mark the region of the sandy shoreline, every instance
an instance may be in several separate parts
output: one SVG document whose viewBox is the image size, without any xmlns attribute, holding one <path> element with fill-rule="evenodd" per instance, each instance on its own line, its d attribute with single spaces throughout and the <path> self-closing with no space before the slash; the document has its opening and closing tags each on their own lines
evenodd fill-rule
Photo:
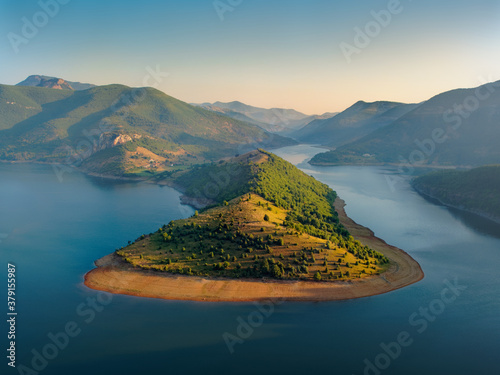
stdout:
<svg viewBox="0 0 500 375">
<path fill-rule="evenodd" d="M 374 236 L 373 231 L 356 223 L 347 216 L 344 209 L 345 201 L 337 199 L 335 206 L 342 224 L 347 228 L 355 239 L 387 256 L 393 264 L 388 271 L 381 275 L 348 281 L 327 282 L 260 280 L 250 280 L 210 279 L 201 277 L 174 275 L 136 269 L 113 253 L 96 261 L 97 268 L 92 270 L 85 275 L 85 285 L 90 288 L 113 293 L 161 299 L 224 302 L 243 302 L 275 299 L 290 301 L 315 302 L 354 299 L 386 293 L 420 281 L 424 276 L 419 264 L 405 252 Z"/>
</svg>

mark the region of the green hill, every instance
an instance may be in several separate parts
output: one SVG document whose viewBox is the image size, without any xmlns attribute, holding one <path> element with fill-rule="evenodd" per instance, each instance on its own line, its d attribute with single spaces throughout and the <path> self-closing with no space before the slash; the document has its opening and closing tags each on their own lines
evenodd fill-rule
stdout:
<svg viewBox="0 0 500 375">
<path fill-rule="evenodd" d="M 400 163 L 418 165 L 439 165 L 476 166 L 500 163 L 500 89 L 500 81 L 472 89 L 453 90 L 434 97 L 392 123 L 354 142 L 344 145 L 333 151 L 317 155 L 311 161 L 312 165 Z"/>
<path fill-rule="evenodd" d="M 289 135 L 299 141 L 305 143 L 319 144 L 333 148 L 360 138 L 380 128 L 389 124 L 408 112 L 414 109 L 418 105 L 382 101 L 371 103 L 360 101 L 342 112 L 331 118 L 325 119 L 318 119 L 310 123 L 306 126 Z"/>
<path fill-rule="evenodd" d="M 142 236 L 132 244 L 116 252 L 126 260 L 136 266 L 147 269 L 192 275 L 236 277 L 266 277 L 294 279 L 351 279 L 384 272 L 389 265 L 386 257 L 354 240 L 340 223 L 333 204 L 337 194 L 327 186 L 302 172 L 293 165 L 270 153 L 260 150 L 217 164 L 203 166 L 187 173 L 176 181 L 186 189 L 186 194 L 205 199 L 208 191 L 218 184 L 220 192 L 211 197 L 213 206 L 188 219 L 175 221 L 163 226 L 157 232 Z"/>
<path fill-rule="evenodd" d="M 485 166 L 466 171 L 440 171 L 431 173 L 414 179 L 412 183 L 413 187 L 420 193 L 438 200 L 443 204 L 479 214 L 500 222 L 500 166 Z"/>
<path fill-rule="evenodd" d="M 71 95 L 71 92 L 60 90 L 48 90 L 43 88 L 33 87 L 22 87 L 16 86 L 0 85 L 0 130 L 8 129 L 16 124 L 33 116 L 41 112 L 43 105 L 63 99 Z"/>
<path fill-rule="evenodd" d="M 93 172 L 120 175 L 127 173 L 137 173 L 166 171 L 217 159 L 253 149 L 256 144 L 271 148 L 294 144 L 292 140 L 268 133 L 256 126 L 187 104 L 152 88 L 136 89 L 121 85 L 100 86 L 81 91 L 59 90 L 29 87 L 17 87 L 1 85 L 6 101 L 23 99 L 24 106 L 32 106 L 34 110 L 26 115 L 26 109 L 17 112 L 5 104 L 9 117 L 0 120 L 1 126 L 4 130 L 0 131 L 0 160 L 37 161 L 68 164 Z M 32 104 L 34 93 L 43 98 Z"/>
</svg>

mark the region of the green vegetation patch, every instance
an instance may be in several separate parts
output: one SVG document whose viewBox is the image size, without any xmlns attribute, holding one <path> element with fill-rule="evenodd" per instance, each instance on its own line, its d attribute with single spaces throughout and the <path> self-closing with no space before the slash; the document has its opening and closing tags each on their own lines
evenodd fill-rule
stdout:
<svg viewBox="0 0 500 375">
<path fill-rule="evenodd" d="M 333 205 L 337 194 L 326 185 L 307 175 L 288 162 L 264 150 L 259 150 L 226 161 L 198 167 L 178 177 L 176 182 L 184 187 L 188 196 L 213 200 L 212 206 L 188 219 L 171 222 L 150 235 L 145 235 L 116 253 L 134 266 L 160 271 L 202 276 L 240 278 L 238 277 L 290 279 L 331 280 L 358 278 L 383 272 L 388 266 L 389 261 L 386 257 L 356 241 L 340 223 Z"/>
<path fill-rule="evenodd" d="M 197 198 L 209 198 L 216 204 L 220 204 L 225 200 L 230 200 L 245 193 L 254 192 L 278 207 L 288 211 L 285 225 L 298 231 L 305 232 L 320 238 L 335 241 L 350 236 L 346 229 L 339 223 L 338 216 L 332 205 L 338 195 L 326 185 L 309 176 L 291 164 L 275 155 L 263 150 L 259 150 L 234 159 L 228 162 L 224 162 L 199 167 L 177 179 L 177 183 L 186 189 L 186 195 Z"/>
<path fill-rule="evenodd" d="M 151 234 L 142 236 L 127 247 L 117 250 L 117 254 L 132 265 L 145 269 L 171 273 L 212 277 L 296 279 L 307 280 L 344 280 L 378 274 L 386 270 L 388 266 L 388 259 L 381 254 L 370 249 L 351 238 L 336 243 L 315 237 L 284 226 L 287 211 L 254 194 L 248 194 L 201 213 L 196 212 L 194 216 L 188 219 L 173 221 Z"/>
</svg>

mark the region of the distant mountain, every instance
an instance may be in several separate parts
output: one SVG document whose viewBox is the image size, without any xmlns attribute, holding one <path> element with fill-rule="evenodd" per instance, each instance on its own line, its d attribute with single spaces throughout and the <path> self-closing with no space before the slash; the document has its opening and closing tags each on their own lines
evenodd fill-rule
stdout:
<svg viewBox="0 0 500 375">
<path fill-rule="evenodd" d="M 465 171 L 438 171 L 416 178 L 412 183 L 413 187 L 421 194 L 435 199 L 446 205 L 475 213 L 500 222 L 500 166 L 487 166 Z"/>
<path fill-rule="evenodd" d="M 344 111 L 331 118 L 314 120 L 306 126 L 290 134 L 290 136 L 299 141 L 305 143 L 319 144 L 334 148 L 346 143 L 356 140 L 378 129 L 391 123 L 403 115 L 417 107 L 415 104 L 406 104 L 383 101 L 368 103 L 363 101 L 359 101 Z"/>
<path fill-rule="evenodd" d="M 5 116 L 0 117 L 0 159 L 14 161 L 37 161 L 68 164 L 96 173 L 118 175 L 169 171 L 187 166 L 216 160 L 261 147 L 273 148 L 297 143 L 290 139 L 269 133 L 253 125 L 187 104 L 152 88 L 136 89 L 121 85 L 100 86 L 81 91 L 55 90 L 44 88 L 0 85 L 0 110 Z"/>
<path fill-rule="evenodd" d="M 339 164 L 374 164 L 387 163 L 408 164 L 416 166 L 430 165 L 476 166 L 500 163 L 500 81 L 469 89 L 459 89 L 443 93 L 432 98 L 390 124 L 354 142 L 344 145 L 333 151 L 316 155 L 311 161 L 312 164 L 332 165 Z"/>
<path fill-rule="evenodd" d="M 193 104 L 215 112 L 219 112 L 236 119 L 252 123 L 274 133 L 280 133 L 287 134 L 302 127 L 315 120 L 333 117 L 336 113 L 326 113 L 322 115 L 314 115 L 312 116 L 304 114 L 292 109 L 282 109 L 278 108 L 266 109 L 252 106 L 236 101 L 228 103 L 218 102 L 213 103 Z"/>
<path fill-rule="evenodd" d="M 96 85 L 85 83 L 65 81 L 64 79 L 59 78 L 40 75 L 31 75 L 23 81 L 17 84 L 17 86 L 23 86 L 42 87 L 55 89 L 66 90 L 77 90 L 75 91 L 90 89 L 88 88 L 96 87 Z"/>
</svg>

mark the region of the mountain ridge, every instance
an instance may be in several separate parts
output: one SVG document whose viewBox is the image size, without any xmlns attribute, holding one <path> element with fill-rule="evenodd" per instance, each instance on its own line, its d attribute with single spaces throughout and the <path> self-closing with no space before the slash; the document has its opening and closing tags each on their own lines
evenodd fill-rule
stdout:
<svg viewBox="0 0 500 375">
<path fill-rule="evenodd" d="M 93 84 L 68 81 L 61 78 L 54 77 L 41 75 L 30 75 L 24 80 L 15 85 L 18 86 L 22 86 L 43 87 L 62 90 L 75 90 L 77 91 L 84 90 L 97 86 Z"/>
<path fill-rule="evenodd" d="M 275 108 L 266 109 L 245 104 L 239 101 L 225 102 L 218 101 L 213 103 L 192 104 L 210 110 L 223 113 L 233 118 L 242 120 L 253 123 L 268 131 L 281 134 L 286 135 L 300 128 L 317 119 L 330 117 L 336 115 L 336 113 L 327 113 L 320 115 L 307 115 L 293 109 Z"/>
<path fill-rule="evenodd" d="M 500 80 L 473 88 L 452 90 L 436 95 L 388 125 L 350 143 L 342 145 L 338 149 L 317 155 L 311 160 L 311 164 L 324 165 L 351 164 L 410 164 L 414 166 L 478 166 L 488 164 L 496 164 L 500 162 L 500 151 L 497 146 L 500 142 Z"/>
<path fill-rule="evenodd" d="M 271 134 L 253 125 L 187 104 L 153 88 L 133 88 L 123 85 L 114 84 L 76 91 L 31 87 L 0 85 L 0 98 L 4 97 L 5 102 L 0 102 L 0 108 L 10 115 L 0 120 L 0 159 L 14 161 L 38 161 L 68 164 L 68 159 L 72 160 L 71 165 L 81 167 L 90 172 L 118 175 L 133 173 L 145 173 L 149 174 L 215 160 L 253 149 L 259 144 L 269 148 L 295 144 L 291 139 Z M 27 92 L 32 96 L 51 97 L 44 99 L 26 116 L 17 113 L 7 97 L 16 95 L 28 103 Z"/>
<path fill-rule="evenodd" d="M 320 119 L 313 121 L 304 127 L 289 135 L 300 142 L 318 144 L 329 147 L 334 148 L 362 137 L 376 130 L 389 124 L 406 113 L 416 108 L 418 104 L 406 104 L 397 102 L 383 101 L 370 102 L 358 101 L 350 107 L 333 117 L 328 119 Z"/>
</svg>

